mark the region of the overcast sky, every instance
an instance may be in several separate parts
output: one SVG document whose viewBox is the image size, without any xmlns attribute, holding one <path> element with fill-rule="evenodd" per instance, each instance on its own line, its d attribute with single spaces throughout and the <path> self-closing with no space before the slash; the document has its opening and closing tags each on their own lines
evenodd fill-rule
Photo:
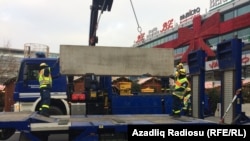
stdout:
<svg viewBox="0 0 250 141">
<path fill-rule="evenodd" d="M 84 45 L 88 45 L 90 17 L 90 7 L 92 3 L 92 0 L 0 0 L 0 47 L 5 46 L 8 42 L 11 48 L 23 49 L 25 43 L 35 43 L 48 45 L 50 47 L 50 51 L 54 53 L 59 53 L 60 44 Z M 133 11 L 130 0 L 114 0 L 111 11 L 105 11 L 101 16 L 100 22 L 98 27 L 97 34 L 99 41 L 96 45 L 99 46 L 110 46 L 131 47 L 139 34 L 138 27 Z M 143 32 L 148 33 L 148 31 L 156 27 L 160 30 L 163 23 L 173 18 L 178 24 L 180 16 L 192 9 L 200 7 L 202 15 L 209 10 L 209 6 L 210 0 L 132 0 L 133 6 L 140 26 Z"/>
</svg>

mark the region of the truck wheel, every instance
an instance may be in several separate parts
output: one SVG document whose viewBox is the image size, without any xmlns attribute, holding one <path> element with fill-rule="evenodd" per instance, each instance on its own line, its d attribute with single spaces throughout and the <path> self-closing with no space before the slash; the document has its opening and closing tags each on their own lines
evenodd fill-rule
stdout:
<svg viewBox="0 0 250 141">
<path fill-rule="evenodd" d="M 1 129 L 0 127 L 0 140 L 7 140 L 8 139 L 15 133 L 16 129 L 9 128 L 5 128 Z"/>
<path fill-rule="evenodd" d="M 55 106 L 50 106 L 49 113 L 51 115 L 63 115 L 63 111 L 57 107 Z"/>
</svg>

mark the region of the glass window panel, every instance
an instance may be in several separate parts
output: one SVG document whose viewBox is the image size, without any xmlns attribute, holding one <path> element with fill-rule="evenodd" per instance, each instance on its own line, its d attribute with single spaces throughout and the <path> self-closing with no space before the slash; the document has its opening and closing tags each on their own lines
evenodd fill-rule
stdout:
<svg viewBox="0 0 250 141">
<path fill-rule="evenodd" d="M 250 12 L 250 5 L 248 5 L 243 7 L 242 7 L 237 10 L 237 16 L 239 16 Z"/>
<path fill-rule="evenodd" d="M 250 28 L 244 28 L 246 29 L 239 30 L 237 33 L 237 34 L 239 38 L 243 37 L 247 35 L 250 35 Z"/>
<path fill-rule="evenodd" d="M 234 18 L 234 13 L 235 12 L 231 11 L 226 13 L 223 15 L 223 20 L 226 21 L 231 19 Z"/>
<path fill-rule="evenodd" d="M 227 34 L 226 34 L 222 36 L 222 40 L 228 40 L 233 38 L 234 36 L 234 34 L 233 33 L 229 33 Z"/>
</svg>

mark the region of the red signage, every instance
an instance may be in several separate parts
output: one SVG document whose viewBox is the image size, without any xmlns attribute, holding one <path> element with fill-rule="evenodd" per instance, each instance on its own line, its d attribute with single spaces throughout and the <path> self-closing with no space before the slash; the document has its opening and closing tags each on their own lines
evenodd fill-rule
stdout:
<svg viewBox="0 0 250 141">
<path fill-rule="evenodd" d="M 206 66 L 209 67 L 205 69 L 208 70 L 214 69 L 212 70 L 216 69 L 219 69 L 219 65 L 217 60 L 213 60 L 213 61 L 206 62 Z M 242 57 L 242 64 L 246 65 L 246 64 L 250 62 L 250 58 L 249 55 L 247 56 Z"/>
<path fill-rule="evenodd" d="M 137 36 L 137 40 L 134 42 L 138 43 L 144 41 L 144 39 L 145 33 L 141 33 L 141 34 Z"/>
<path fill-rule="evenodd" d="M 218 62 L 217 61 L 213 61 L 209 64 L 209 68 L 213 69 L 218 67 Z"/>
<path fill-rule="evenodd" d="M 150 29 L 146 38 L 148 39 L 154 37 L 160 33 L 164 32 L 174 27 L 173 23 L 174 21 L 174 19 L 171 19 L 163 23 L 162 27 L 163 28 L 159 31 L 156 27 L 151 30 Z M 145 40 L 145 33 L 143 33 L 137 36 L 137 41 L 136 39 L 135 43 L 139 43 Z"/>
<path fill-rule="evenodd" d="M 249 62 L 250 58 L 245 56 L 245 57 L 242 58 L 242 63 L 246 63 Z"/>
<path fill-rule="evenodd" d="M 172 28 L 173 28 L 173 21 L 175 20 L 171 19 L 163 23 L 162 30 L 159 31 L 162 32 L 163 32 L 168 30 Z"/>
</svg>

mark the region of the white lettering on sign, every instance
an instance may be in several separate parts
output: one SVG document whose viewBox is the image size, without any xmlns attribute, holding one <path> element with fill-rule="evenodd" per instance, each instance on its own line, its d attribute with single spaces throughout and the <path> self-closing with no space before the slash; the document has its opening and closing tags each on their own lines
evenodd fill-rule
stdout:
<svg viewBox="0 0 250 141">
<path fill-rule="evenodd" d="M 150 38 L 155 36 L 159 34 L 159 32 L 156 26 L 154 29 L 153 27 L 153 29 L 148 31 L 147 39 L 148 38 Z"/>
<path fill-rule="evenodd" d="M 217 8 L 228 3 L 234 1 L 232 0 L 210 0 L 210 10 L 216 9 Z"/>
</svg>

